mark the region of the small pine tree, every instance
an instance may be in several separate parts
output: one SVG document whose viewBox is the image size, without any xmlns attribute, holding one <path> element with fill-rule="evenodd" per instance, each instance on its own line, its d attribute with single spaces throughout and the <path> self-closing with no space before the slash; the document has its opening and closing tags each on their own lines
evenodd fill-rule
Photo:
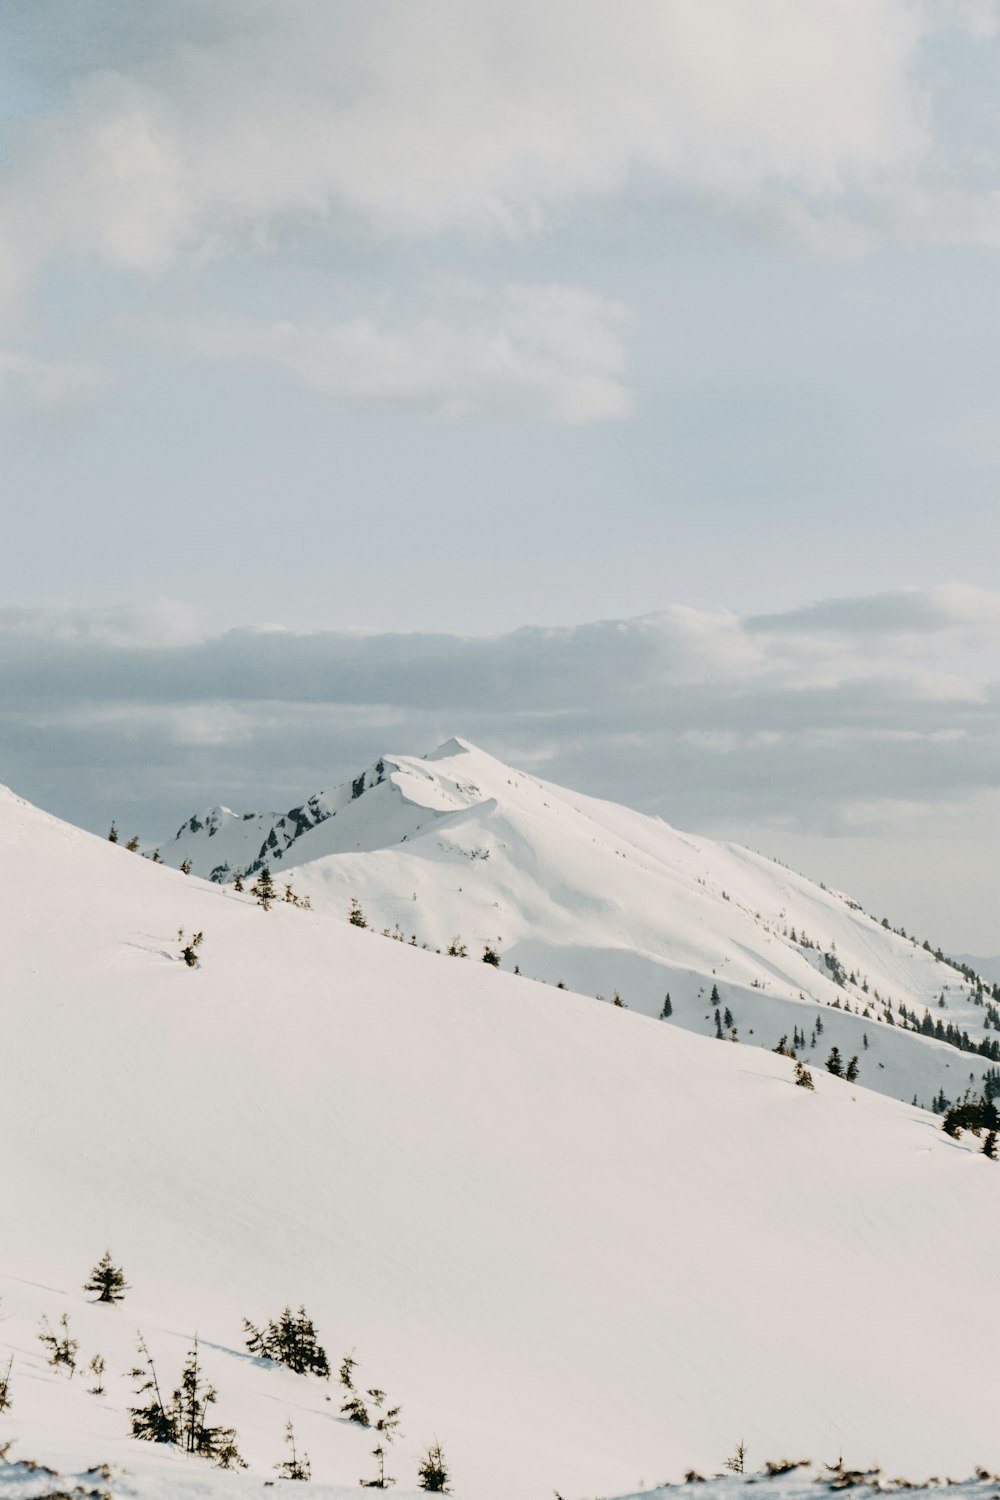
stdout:
<svg viewBox="0 0 1000 1500">
<path fill-rule="evenodd" d="M 149 1396 L 146 1404 L 129 1409 L 132 1436 L 143 1441 L 170 1444 L 177 1442 L 178 1434 L 176 1417 L 173 1409 L 164 1403 L 160 1389 L 155 1364 L 141 1333 L 136 1336 L 141 1363 L 131 1369 L 129 1375 L 135 1384 L 137 1396 Z"/>
<path fill-rule="evenodd" d="M 242 874 L 239 870 L 237 870 L 234 881 L 234 891 L 237 893 L 243 893 L 244 889 Z"/>
<path fill-rule="evenodd" d="M 385 1446 L 381 1443 L 377 1443 L 371 1451 L 376 1463 L 376 1476 L 371 1479 L 360 1478 L 359 1483 L 360 1487 L 386 1489 L 395 1483 L 395 1479 L 385 1474 Z"/>
<path fill-rule="evenodd" d="M 803 1062 L 797 1061 L 795 1071 L 795 1081 L 796 1085 L 809 1090 L 814 1090 L 814 1086 L 813 1075 Z"/>
<path fill-rule="evenodd" d="M 718 989 L 717 984 L 713 984 L 713 985 L 710 997 L 710 1005 L 717 1008 L 721 1006 L 721 998 Z"/>
<path fill-rule="evenodd" d="M 150 857 L 152 863 L 156 864 L 163 863 L 162 857 L 158 848 L 156 848 Z"/>
<path fill-rule="evenodd" d="M 59 1323 L 60 1332 L 53 1332 L 46 1317 L 42 1317 L 41 1328 L 38 1338 L 49 1352 L 49 1364 L 57 1368 L 62 1367 L 67 1368 L 71 1380 L 76 1368 L 76 1357 L 79 1346 L 78 1341 L 69 1334 L 68 1315 L 64 1312 L 61 1316 Z"/>
<path fill-rule="evenodd" d="M 10 1410 L 12 1405 L 11 1384 L 11 1376 L 14 1359 L 13 1353 L 8 1358 L 6 1369 L 0 1371 L 0 1414 Z"/>
<path fill-rule="evenodd" d="M 838 1048 L 834 1045 L 826 1061 L 826 1067 L 828 1072 L 837 1077 L 843 1077 L 844 1070 L 842 1060 Z"/>
<path fill-rule="evenodd" d="M 386 1475 L 385 1468 L 386 1447 L 395 1439 L 400 1423 L 400 1406 L 386 1407 L 386 1393 L 381 1389 L 376 1387 L 368 1390 L 367 1394 L 377 1417 L 372 1426 L 381 1438 L 372 1450 L 372 1456 L 376 1459 L 377 1471 L 375 1479 L 358 1481 L 362 1487 L 379 1488 L 386 1488 L 395 1483 L 394 1479 Z"/>
<path fill-rule="evenodd" d="M 428 1448 L 418 1468 L 419 1488 L 425 1491 L 439 1493 L 448 1493 L 448 1481 L 449 1475 L 440 1443 L 436 1439 Z"/>
<path fill-rule="evenodd" d="M 366 1428 L 372 1426 L 367 1408 L 360 1394 L 352 1389 L 340 1408 L 341 1414 L 346 1416 L 348 1420 Z"/>
<path fill-rule="evenodd" d="M 343 1356 L 339 1371 L 340 1384 L 348 1391 L 354 1391 L 353 1374 L 357 1362 L 353 1355 L 348 1353 Z"/>
<path fill-rule="evenodd" d="M 203 942 L 203 932 L 197 932 L 186 943 L 183 929 L 178 929 L 178 941 L 181 947 L 180 956 L 189 968 L 198 967 L 200 962 L 197 951 Z"/>
<path fill-rule="evenodd" d="M 108 841 L 115 844 L 119 842 L 119 833 L 115 821 L 113 820 L 110 826 L 107 837 Z"/>
<path fill-rule="evenodd" d="M 137 835 L 133 835 L 128 841 L 124 847 L 130 852 L 138 852 L 140 847 L 139 843 L 139 839 Z"/>
<path fill-rule="evenodd" d="M 186 875 L 190 875 L 192 867 L 190 858 L 186 856 L 179 867 L 180 872 Z"/>
<path fill-rule="evenodd" d="M 198 1341 L 196 1336 L 183 1369 L 180 1386 L 173 1396 L 179 1440 L 184 1451 L 214 1460 L 225 1468 L 246 1467 L 236 1447 L 235 1429 L 211 1426 L 208 1420 L 209 1412 L 217 1399 L 216 1389 L 204 1380 L 198 1357 Z"/>
<path fill-rule="evenodd" d="M 670 1018 L 673 1013 L 673 1008 L 669 991 L 665 996 L 660 1018 L 665 1020 Z"/>
<path fill-rule="evenodd" d="M 613 1006 L 620 1008 L 628 1008 L 628 1007 L 617 990 L 614 993 L 612 1002 Z"/>
<path fill-rule="evenodd" d="M 853 1082 L 857 1080 L 859 1071 L 858 1057 L 853 1054 L 847 1065 L 844 1076 L 847 1082 Z"/>
<path fill-rule="evenodd" d="M 357 898 L 355 896 L 351 901 L 349 915 L 348 919 L 351 925 L 361 928 L 367 928 L 368 923 L 363 913 Z"/>
<path fill-rule="evenodd" d="M 448 955 L 464 958 L 468 957 L 468 951 L 467 946 L 461 941 L 460 936 L 456 935 L 446 950 Z"/>
<path fill-rule="evenodd" d="M 114 1304 L 123 1301 L 125 1293 L 129 1288 L 122 1270 L 113 1263 L 110 1250 L 107 1249 L 90 1273 L 88 1280 L 84 1283 L 83 1290 L 97 1294 L 95 1301 Z"/>
<path fill-rule="evenodd" d="M 487 964 L 499 969 L 500 967 L 500 956 L 498 952 L 487 944 L 484 948 L 482 960 L 484 964 Z"/>
<path fill-rule="evenodd" d="M 401 1406 L 385 1407 L 386 1393 L 381 1388 L 370 1388 L 367 1393 L 377 1414 L 374 1424 L 374 1429 L 384 1436 L 386 1443 L 394 1441 L 401 1421 L 400 1414 Z"/>
<path fill-rule="evenodd" d="M 284 1366 L 299 1374 L 313 1374 L 329 1379 L 330 1368 L 326 1352 L 319 1343 L 314 1325 L 302 1305 L 295 1314 L 287 1304 L 276 1321 L 271 1321 L 261 1330 L 244 1318 L 245 1341 L 248 1351 L 256 1357 L 268 1359 Z"/>
<path fill-rule="evenodd" d="M 745 1447 L 742 1441 L 737 1446 L 734 1455 L 725 1461 L 725 1468 L 733 1472 L 741 1474 L 745 1473 Z"/>
<path fill-rule="evenodd" d="M 289 1446 L 291 1457 L 273 1466 L 280 1477 L 291 1480 L 309 1481 L 311 1474 L 310 1460 L 304 1453 L 300 1459 L 297 1451 L 292 1423 L 290 1419 L 286 1422 L 285 1443 Z"/>
<path fill-rule="evenodd" d="M 986 1157 L 991 1160 L 997 1160 L 997 1130 L 989 1130 L 986 1135 L 981 1150 Z"/>
<path fill-rule="evenodd" d="M 261 869 L 255 882 L 251 887 L 251 892 L 256 898 L 258 903 L 265 911 L 269 910 L 273 902 L 277 899 L 273 880 L 268 866 L 264 865 Z"/>
<path fill-rule="evenodd" d="M 103 1381 L 105 1369 L 105 1362 L 103 1356 L 97 1352 L 91 1359 L 87 1367 L 93 1382 L 89 1388 L 89 1392 L 96 1396 L 102 1396 L 107 1393 Z"/>
</svg>

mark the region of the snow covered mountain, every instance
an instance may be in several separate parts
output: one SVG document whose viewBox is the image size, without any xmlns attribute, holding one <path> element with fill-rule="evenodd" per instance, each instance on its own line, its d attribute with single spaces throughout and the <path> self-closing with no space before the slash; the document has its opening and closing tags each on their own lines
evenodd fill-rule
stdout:
<svg viewBox="0 0 1000 1500">
<path fill-rule="evenodd" d="M 822 1063 L 836 1045 L 846 1065 L 855 1055 L 864 1086 L 929 1108 L 935 1100 L 955 1101 L 970 1086 L 978 1089 L 1000 1061 L 1000 989 L 944 961 L 942 955 L 867 915 L 858 904 L 744 848 L 678 832 L 660 820 L 559 788 L 513 769 L 464 741 L 452 740 L 427 757 L 388 756 L 333 793 L 314 796 L 285 814 L 238 814 L 216 807 L 189 819 L 159 851 L 166 862 L 221 882 L 268 867 L 280 879 L 295 870 L 294 885 L 320 908 L 344 915 L 355 897 L 370 924 L 436 950 L 464 944 L 474 959 L 490 946 L 507 969 L 611 1000 L 616 992 L 630 1008 L 658 1017 L 669 993 L 672 1023 L 703 1034 L 727 1036 L 771 1050 L 783 1038 L 812 1061 Z"/>
<path fill-rule="evenodd" d="M 371 1473 L 373 1434 L 341 1418 L 338 1386 L 249 1358 L 241 1328 L 304 1302 L 334 1363 L 353 1348 L 362 1385 L 380 1384 L 402 1405 L 402 1435 L 388 1456 L 400 1493 L 413 1492 L 420 1453 L 439 1437 L 464 1500 L 634 1492 L 693 1467 L 713 1473 L 742 1437 L 756 1460 L 788 1452 L 923 1476 L 1000 1466 L 994 1404 L 1000 1305 L 987 1271 L 1000 1238 L 1000 1171 L 968 1136 L 953 1142 L 930 1115 L 817 1071 L 814 1092 L 795 1087 L 790 1059 L 703 1038 L 571 992 L 395 943 L 322 911 L 273 906 L 147 861 L 0 793 L 4 1051 L 0 1112 L 6 1206 L 0 1274 L 0 1374 L 12 1355 L 11 1406 L 0 1418 L 9 1460 L 34 1458 L 96 1490 L 147 1500 L 250 1495 L 281 1458 L 286 1419 L 311 1459 L 317 1493 L 339 1499 Z M 196 1330 L 220 1421 L 234 1426 L 250 1474 L 216 1474 L 201 1460 L 128 1437 L 137 1327 L 171 1386 Z M 131 1283 L 123 1306 L 94 1305 L 80 1284 L 107 1245 Z M 454 853 L 471 832 L 460 808 L 435 819 L 441 868 L 466 874 L 497 863 Z M 79 1346 L 76 1378 L 47 1364 L 38 1323 L 66 1316 Z M 0 1495 L 50 1495 L 54 1481 L 0 1466 Z M 91 1395 L 85 1363 L 98 1352 L 106 1359 L 105 1395 Z M 179 932 L 204 934 L 197 968 L 182 962 Z M 113 1466 L 109 1482 L 83 1473 L 98 1462 Z"/>
</svg>

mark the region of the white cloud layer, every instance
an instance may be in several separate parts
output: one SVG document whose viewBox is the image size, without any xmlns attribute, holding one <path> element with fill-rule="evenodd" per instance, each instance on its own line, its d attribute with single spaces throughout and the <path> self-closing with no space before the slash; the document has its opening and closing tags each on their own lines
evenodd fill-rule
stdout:
<svg viewBox="0 0 1000 1500">
<path fill-rule="evenodd" d="M 20 124 L 10 140 L 11 166 L 0 199 L 6 278 L 12 285 L 61 249 L 146 273 L 161 270 L 186 251 L 216 252 L 299 216 L 321 223 L 348 213 L 382 233 L 426 236 L 454 229 L 517 236 L 533 233 L 571 200 L 618 193 L 631 181 L 669 184 L 739 207 L 763 195 L 787 204 L 909 185 L 934 156 L 926 89 L 919 71 L 921 45 L 942 26 L 961 26 L 984 43 L 994 34 L 995 10 L 974 0 L 949 6 L 916 0 L 709 0 L 634 0 L 625 8 L 597 0 L 441 0 L 349 6 L 302 0 L 292 7 L 268 0 L 237 7 L 225 0 L 205 0 L 197 15 L 186 5 L 161 22 L 130 8 L 118 11 L 119 41 L 96 66 L 82 66 L 55 106 Z M 908 212 L 913 222 L 935 216 L 912 195 Z"/>
<path fill-rule="evenodd" d="M 264 362 L 289 371 L 309 387 L 327 396 L 409 404 L 453 417 L 488 410 L 575 424 L 621 418 L 629 413 L 632 397 L 620 377 L 626 363 L 622 331 L 627 322 L 626 308 L 571 286 L 509 286 L 495 296 L 464 287 L 444 315 L 424 316 L 393 327 L 367 316 L 324 326 L 254 322 L 244 319 L 190 319 L 154 328 L 171 343 L 211 359 Z"/>
<path fill-rule="evenodd" d="M 655 812 L 679 825 L 739 838 L 794 859 L 884 908 L 946 914 L 956 948 L 993 950 L 993 848 L 1000 825 L 1000 596 L 954 584 L 845 600 L 755 619 L 678 607 L 644 618 L 548 629 L 527 628 L 494 638 L 246 628 L 219 633 L 183 605 L 89 611 L 49 606 L 0 611 L 0 741 L 5 779 L 24 795 L 98 829 L 113 815 L 155 838 L 207 803 L 278 808 L 349 777 L 386 751 L 422 752 L 457 732 L 552 780 Z M 946 889 L 934 874 L 943 858 L 952 872 Z M 869 867 L 883 871 L 875 885 L 866 884 Z"/>
</svg>

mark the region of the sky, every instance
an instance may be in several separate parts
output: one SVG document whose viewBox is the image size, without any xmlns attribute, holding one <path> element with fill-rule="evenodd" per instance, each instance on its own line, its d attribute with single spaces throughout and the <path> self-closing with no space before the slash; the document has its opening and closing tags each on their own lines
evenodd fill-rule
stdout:
<svg viewBox="0 0 1000 1500">
<path fill-rule="evenodd" d="M 64 816 L 99 829 L 113 814 L 153 838 L 209 802 L 282 807 L 392 751 L 421 751 L 456 732 L 543 775 L 775 853 L 957 950 L 1000 953 L 992 853 L 999 832 L 1000 398 L 1000 6 L 984 0 L 547 0 L 368 0 L 179 0 L 156 8 L 118 0 L 5 0 L 0 74 L 0 779 Z"/>
</svg>

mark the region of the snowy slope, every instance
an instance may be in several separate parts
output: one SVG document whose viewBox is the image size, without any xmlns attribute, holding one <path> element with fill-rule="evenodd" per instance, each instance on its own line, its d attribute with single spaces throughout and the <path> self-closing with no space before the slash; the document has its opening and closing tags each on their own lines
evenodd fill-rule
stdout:
<svg viewBox="0 0 1000 1500">
<path fill-rule="evenodd" d="M 915 1486 L 904 1478 L 889 1478 L 877 1470 L 864 1473 L 841 1466 L 775 1460 L 758 1473 L 723 1473 L 617 1497 L 617 1500 L 676 1500 L 692 1494 L 690 1483 L 696 1483 L 698 1500 L 759 1500 L 761 1485 L 768 1500 L 815 1500 L 850 1490 L 855 1500 L 869 1500 L 905 1489 L 911 1496 L 915 1490 L 933 1500 L 946 1489 L 948 1500 L 996 1500 L 999 1479 L 984 1470 L 963 1481 L 932 1479 L 928 1485 Z M 144 1454 L 125 1471 L 48 1473 L 14 1462 L 0 1468 L 0 1500 L 53 1500 L 53 1489 L 58 1485 L 60 1500 L 177 1500 L 179 1472 L 183 1472 L 183 1500 L 241 1500 L 261 1494 L 260 1476 L 234 1475 L 188 1465 L 182 1471 Z M 358 1489 L 319 1483 L 308 1492 L 311 1500 L 356 1500 Z M 405 1500 L 405 1494 L 395 1490 L 399 1500 Z"/>
<path fill-rule="evenodd" d="M 610 999 L 617 990 L 631 1008 L 657 1016 L 669 991 L 675 1025 L 715 1036 L 712 988 L 718 986 L 722 1021 L 728 1007 L 740 1041 L 771 1048 L 798 1029 L 806 1038 L 805 1055 L 821 1064 L 835 1044 L 846 1059 L 857 1054 L 864 1086 L 928 1107 L 940 1091 L 954 1101 L 1000 1059 L 1000 1008 L 947 963 L 867 916 L 856 904 L 747 849 L 678 832 L 659 820 L 525 776 L 463 741 L 452 740 L 427 758 L 386 756 L 358 779 L 281 817 L 227 814 L 216 808 L 189 821 L 161 851 L 168 864 L 190 860 L 196 873 L 223 878 L 267 864 L 322 907 L 343 916 L 355 895 L 374 927 L 396 929 L 419 944 L 445 949 L 457 934 L 477 958 L 487 943 L 500 951 L 504 968 Z M 983 1057 L 904 1031 L 905 1018 L 928 1016 L 991 1047 L 995 1057 Z"/>
<path fill-rule="evenodd" d="M 78 832 L 4 793 L 0 799 L 5 1024 L 0 1123 L 5 1150 L 0 1355 L 14 1351 L 13 1409 L 0 1423 L 13 1451 L 77 1473 L 98 1461 L 153 1475 L 144 1494 L 208 1495 L 197 1462 L 135 1445 L 124 1417 L 137 1326 L 172 1382 L 195 1329 L 219 1395 L 218 1420 L 236 1425 L 251 1476 L 214 1476 L 210 1492 L 240 1495 L 280 1460 L 283 1423 L 291 1416 L 319 1484 L 353 1486 L 370 1471 L 370 1435 L 337 1419 L 337 1389 L 250 1361 L 242 1350 L 241 1319 L 274 1316 L 284 1302 L 305 1302 L 333 1359 L 354 1347 L 364 1381 L 381 1383 L 403 1406 L 403 1434 L 389 1465 L 405 1493 L 424 1445 L 437 1434 L 466 1500 L 624 1493 L 696 1467 L 713 1472 L 742 1436 L 757 1454 L 806 1453 L 922 1475 L 1000 1465 L 994 1389 L 1000 1303 L 988 1272 L 1000 1235 L 1000 1168 L 908 1106 L 818 1073 L 815 1094 L 794 1087 L 787 1059 L 708 1040 L 584 997 L 394 943 L 313 910 L 271 909 Z M 45 1367 L 36 1328 L 66 1311 L 85 1360 L 100 1349 L 109 1365 L 106 1399 Z M 122 1308 L 89 1306 L 79 1286 L 104 1246 L 111 1246 L 133 1286 Z M 178 961 L 177 928 L 205 933 L 199 970 Z"/>
</svg>

